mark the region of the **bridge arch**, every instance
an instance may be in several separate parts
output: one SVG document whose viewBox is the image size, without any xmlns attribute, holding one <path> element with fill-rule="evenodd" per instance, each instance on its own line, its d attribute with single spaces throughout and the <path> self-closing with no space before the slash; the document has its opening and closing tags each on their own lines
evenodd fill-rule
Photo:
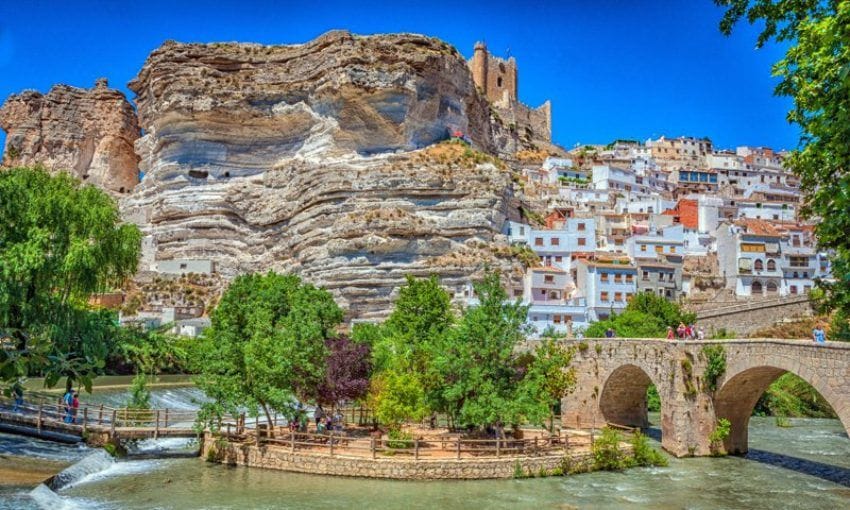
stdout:
<svg viewBox="0 0 850 510">
<path fill-rule="evenodd" d="M 835 365 L 830 363 L 829 347 L 819 347 L 812 345 L 809 349 L 819 349 L 818 355 L 795 358 L 780 355 L 766 356 L 747 365 L 746 361 L 733 362 L 714 398 L 714 410 L 717 419 L 725 418 L 731 422 L 730 436 L 725 441 L 726 451 L 731 454 L 745 454 L 748 450 L 748 427 L 750 418 L 757 402 L 771 384 L 782 375 L 789 372 L 795 374 L 813 387 L 835 411 L 846 431 L 850 434 L 850 406 L 845 403 L 848 397 L 839 389 L 846 385 L 849 375 L 845 366 L 844 373 L 828 376 Z"/>
<path fill-rule="evenodd" d="M 645 428 L 649 426 L 648 415 L 647 388 L 654 383 L 660 394 L 662 389 L 642 367 L 631 363 L 618 366 L 607 375 L 599 397 L 599 409 L 605 422 L 614 424 Z M 662 407 L 665 402 L 662 398 Z"/>
</svg>

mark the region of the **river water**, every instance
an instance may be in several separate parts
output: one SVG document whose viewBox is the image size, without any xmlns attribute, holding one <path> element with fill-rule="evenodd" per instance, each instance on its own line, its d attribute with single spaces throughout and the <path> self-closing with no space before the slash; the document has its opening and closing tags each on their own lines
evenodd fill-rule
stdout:
<svg viewBox="0 0 850 510">
<path fill-rule="evenodd" d="M 624 508 L 669 509 L 850 509 L 850 442 L 837 420 L 791 419 L 792 428 L 779 428 L 771 418 L 752 418 L 750 428 L 751 453 L 745 458 L 724 458 L 670 459 L 670 467 L 633 469 L 622 473 L 594 473 L 574 476 L 522 480 L 410 482 L 324 477 L 210 464 L 197 459 L 180 459 L 109 462 L 58 491 L 60 498 L 45 504 L 52 510 L 63 508 L 128 509 L 249 509 L 254 508 L 345 509 L 349 508 L 452 509 L 526 508 L 533 509 L 620 509 Z M 0 435 L 0 455 L 4 466 L 39 460 L 68 463 L 92 453 L 88 449 Z M 0 485 L 0 508 L 40 508 L 28 494 L 33 486 Z M 157 391 L 155 398 L 189 407 L 197 394 L 191 389 Z M 116 395 L 93 396 L 115 404 Z"/>
</svg>

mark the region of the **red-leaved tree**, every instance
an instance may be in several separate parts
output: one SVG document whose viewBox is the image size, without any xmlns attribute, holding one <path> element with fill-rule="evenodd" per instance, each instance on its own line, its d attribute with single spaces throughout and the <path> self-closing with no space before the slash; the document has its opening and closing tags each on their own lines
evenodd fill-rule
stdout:
<svg viewBox="0 0 850 510">
<path fill-rule="evenodd" d="M 357 343 L 344 336 L 325 340 L 329 353 L 326 359 L 326 374 L 324 380 L 317 389 L 317 400 L 320 405 L 327 407 L 335 407 L 344 402 L 354 401 L 364 397 L 368 390 L 371 371 L 371 350 L 368 345 Z"/>
</svg>

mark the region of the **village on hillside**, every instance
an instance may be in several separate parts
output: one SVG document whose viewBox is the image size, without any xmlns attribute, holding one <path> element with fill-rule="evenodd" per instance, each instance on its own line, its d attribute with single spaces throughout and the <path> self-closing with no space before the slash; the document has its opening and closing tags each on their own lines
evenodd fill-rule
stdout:
<svg viewBox="0 0 850 510">
<path fill-rule="evenodd" d="M 818 251 L 812 224 L 800 221 L 801 198 L 798 179 L 783 166 L 784 154 L 764 147 L 737 147 L 734 151 L 714 149 L 711 140 L 688 137 L 661 138 L 644 142 L 620 140 L 605 146 L 583 146 L 572 150 L 566 158 L 548 158 L 541 164 L 523 166 L 520 185 L 525 199 L 548 212 L 544 216 L 519 207 L 519 217 L 510 218 L 503 229 L 512 244 L 530 249 L 539 260 L 528 268 L 521 284 L 511 289 L 511 295 L 530 306 L 528 320 L 537 332 L 571 333 L 622 310 L 636 293 L 649 292 L 676 302 L 717 302 L 804 296 L 812 290 L 816 279 L 830 277 L 828 254 Z"/>
</svg>

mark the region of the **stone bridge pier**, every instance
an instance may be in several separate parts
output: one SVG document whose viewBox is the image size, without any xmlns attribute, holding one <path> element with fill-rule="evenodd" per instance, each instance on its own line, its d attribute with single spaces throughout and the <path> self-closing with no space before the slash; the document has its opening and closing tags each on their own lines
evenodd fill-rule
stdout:
<svg viewBox="0 0 850 510">
<path fill-rule="evenodd" d="M 562 419 L 564 426 L 581 428 L 600 427 L 607 423 L 643 427 L 648 426 L 646 391 L 650 384 L 655 384 L 661 399 L 661 428 L 663 448 L 675 456 L 703 456 L 712 454 L 711 434 L 720 418 L 731 421 L 731 433 L 722 447 L 730 454 L 747 453 L 749 419 L 758 400 L 770 384 L 786 372 L 794 373 L 812 385 L 835 410 L 846 430 L 850 433 L 850 344 L 832 342 L 819 345 L 809 341 L 761 339 L 718 341 L 678 341 L 635 339 L 587 339 L 567 342 L 577 348 L 573 362 L 578 382 L 576 391 L 562 400 Z M 705 376 L 708 359 L 705 346 L 722 345 L 727 369 L 716 381 L 713 391 Z"/>
</svg>

